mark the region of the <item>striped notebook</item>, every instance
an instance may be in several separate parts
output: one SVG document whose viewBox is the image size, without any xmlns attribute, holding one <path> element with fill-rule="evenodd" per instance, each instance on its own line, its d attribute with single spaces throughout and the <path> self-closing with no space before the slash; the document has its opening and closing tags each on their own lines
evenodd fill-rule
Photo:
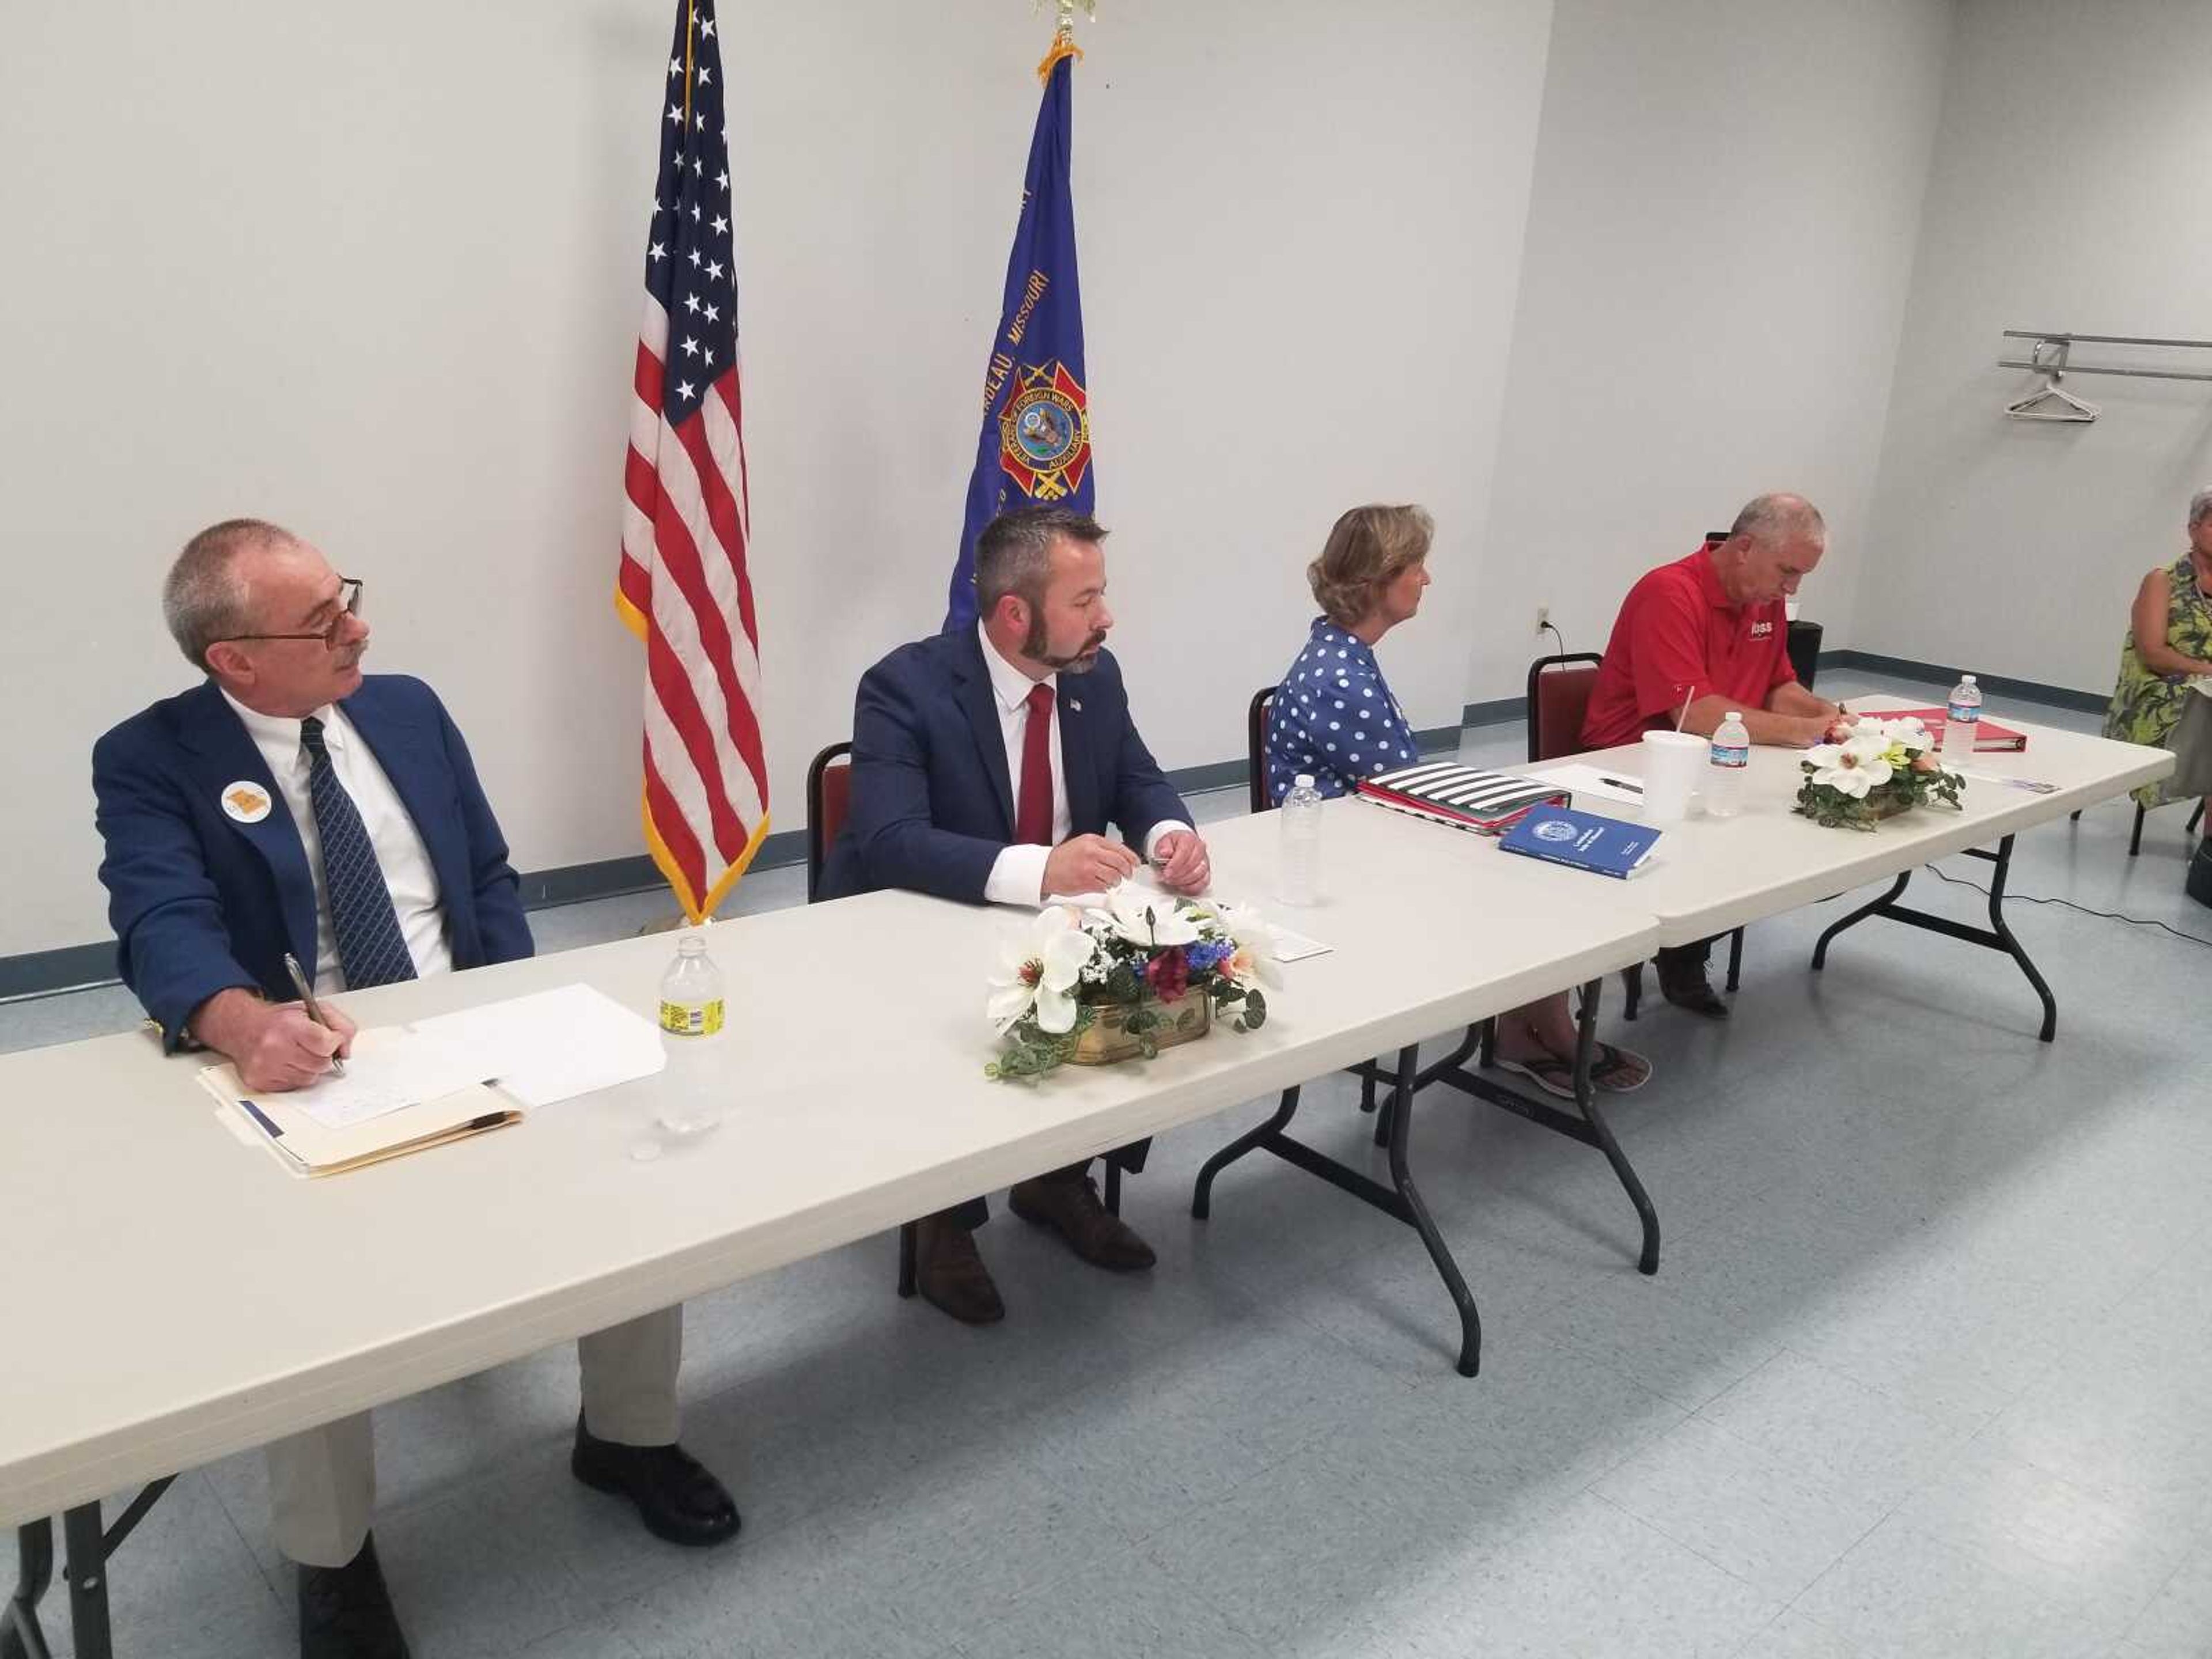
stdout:
<svg viewBox="0 0 2212 1659">
<path fill-rule="evenodd" d="M 1554 783 L 1517 775 L 1472 769 L 1451 762 L 1419 764 L 1359 781 L 1355 793 L 1374 804 L 1485 835 L 1500 835 L 1538 805 L 1569 805 L 1571 795 Z"/>
</svg>

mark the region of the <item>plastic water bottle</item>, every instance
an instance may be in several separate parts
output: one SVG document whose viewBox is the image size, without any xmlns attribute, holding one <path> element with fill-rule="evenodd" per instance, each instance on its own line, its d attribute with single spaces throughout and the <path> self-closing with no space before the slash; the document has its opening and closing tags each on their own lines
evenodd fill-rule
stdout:
<svg viewBox="0 0 2212 1659">
<path fill-rule="evenodd" d="M 1322 807 L 1322 800 L 1311 774 L 1296 775 L 1293 787 L 1285 796 L 1280 806 L 1280 864 L 1278 896 L 1284 903 L 1307 907 L 1317 902 Z"/>
<path fill-rule="evenodd" d="M 1708 773 L 1703 787 L 1703 805 L 1707 816 L 1723 818 L 1738 815 L 1741 810 L 1744 780 L 1748 769 L 1751 738 L 1739 711 L 1729 711 L 1713 733 L 1710 744 Z"/>
<path fill-rule="evenodd" d="M 658 1116 L 663 1127 L 678 1137 L 702 1134 L 720 1122 L 720 1091 L 726 1085 L 726 1066 L 720 1064 L 725 1018 L 724 985 L 701 933 L 689 932 L 680 939 L 677 957 L 662 979 L 659 995 L 659 1022 L 667 1062 L 662 1080 L 662 1103 Z"/>
<path fill-rule="evenodd" d="M 1983 697 L 1973 674 L 1966 674 L 1948 695 L 1943 742 L 1941 746 L 1941 760 L 1946 769 L 1955 770 L 1972 764 Z"/>
</svg>

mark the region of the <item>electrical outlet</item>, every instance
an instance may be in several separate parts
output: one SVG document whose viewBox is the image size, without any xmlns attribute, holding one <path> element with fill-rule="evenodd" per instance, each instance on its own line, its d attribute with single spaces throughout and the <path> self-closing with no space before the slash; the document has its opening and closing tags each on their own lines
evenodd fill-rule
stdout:
<svg viewBox="0 0 2212 1659">
<path fill-rule="evenodd" d="M 1549 625 L 1549 609 L 1547 605 L 1539 605 L 1536 611 L 1535 632 L 1540 635 Z"/>
</svg>

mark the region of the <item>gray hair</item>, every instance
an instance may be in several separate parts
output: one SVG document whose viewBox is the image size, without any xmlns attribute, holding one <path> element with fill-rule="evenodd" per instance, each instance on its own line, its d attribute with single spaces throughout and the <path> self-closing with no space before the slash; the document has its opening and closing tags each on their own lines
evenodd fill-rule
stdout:
<svg viewBox="0 0 2212 1659">
<path fill-rule="evenodd" d="M 2192 530 L 2209 517 L 2212 517 L 2212 486 L 2198 490 L 2191 499 L 2186 527 Z"/>
<path fill-rule="evenodd" d="M 289 531 L 265 520 L 236 518 L 211 526 L 191 537 L 170 568 L 163 587 L 163 612 L 169 631 L 185 657 L 203 672 L 208 669 L 206 653 L 214 643 L 251 631 L 250 594 L 236 569 L 237 556 L 252 547 L 269 544 L 287 544 L 297 540 Z"/>
<path fill-rule="evenodd" d="M 1808 501 L 1797 495 L 1777 492 L 1759 495 L 1743 507 L 1731 526 L 1730 539 L 1743 538 L 1772 548 L 1778 543 L 1804 540 L 1825 546 L 1826 529 L 1823 515 Z"/>
<path fill-rule="evenodd" d="M 1054 542 L 1063 538 L 1096 545 L 1109 533 L 1091 516 L 1060 507 L 1027 507 L 1002 513 L 989 522 L 977 538 L 974 572 L 979 615 L 988 617 L 1002 598 L 1012 593 L 1035 608 L 1042 604 L 1050 570 L 1050 556 Z"/>
</svg>

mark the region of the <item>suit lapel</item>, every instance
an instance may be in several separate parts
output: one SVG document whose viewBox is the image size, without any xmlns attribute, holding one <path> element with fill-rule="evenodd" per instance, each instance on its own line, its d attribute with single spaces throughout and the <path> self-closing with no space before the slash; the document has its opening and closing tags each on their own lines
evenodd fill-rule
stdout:
<svg viewBox="0 0 2212 1659">
<path fill-rule="evenodd" d="M 270 809 L 257 823 L 242 823 L 225 811 L 224 823 L 264 860 L 278 893 L 286 937 L 294 955 L 313 973 L 316 966 L 317 920 L 313 878 L 298 830 L 259 749 L 211 681 L 188 696 L 179 732 L 198 787 L 219 807 L 222 795 L 234 782 L 252 781 L 269 795 Z"/>
<path fill-rule="evenodd" d="M 955 659 L 956 696 L 967 720 L 986 771 L 994 786 L 1008 838 L 1015 830 L 1014 801 L 998 702 L 983 657 L 980 635 L 971 629 L 965 635 L 964 647 Z"/>
<path fill-rule="evenodd" d="M 1073 835 L 1103 833 L 1105 823 L 1099 799 L 1099 781 L 1093 753 L 1091 720 L 1079 695 L 1072 692 L 1070 678 L 1064 672 L 1059 679 L 1057 701 L 1062 764 Z"/>
</svg>

